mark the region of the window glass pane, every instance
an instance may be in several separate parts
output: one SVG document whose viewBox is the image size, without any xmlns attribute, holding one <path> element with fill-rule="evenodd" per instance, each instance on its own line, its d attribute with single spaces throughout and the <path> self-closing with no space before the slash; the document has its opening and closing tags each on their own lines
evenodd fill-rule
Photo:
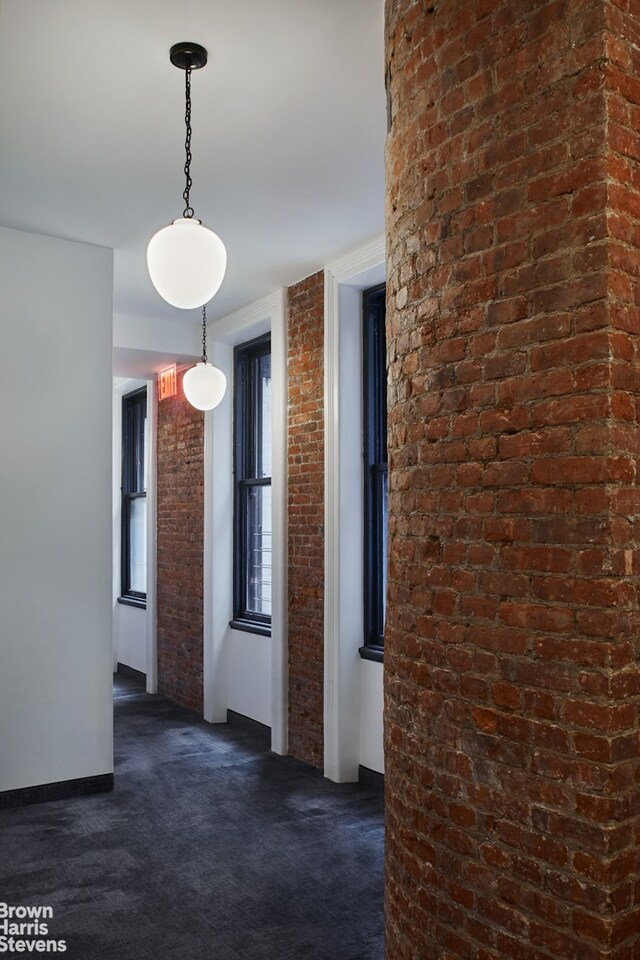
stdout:
<svg viewBox="0 0 640 960">
<path fill-rule="evenodd" d="M 385 470 L 381 475 L 381 524 L 382 528 L 380 532 L 381 550 L 381 556 L 380 560 L 381 566 L 381 614 L 380 633 L 384 636 L 384 629 L 386 613 L 387 571 L 388 543 L 388 474 Z"/>
<path fill-rule="evenodd" d="M 246 531 L 247 587 L 246 608 L 248 612 L 267 616 L 271 616 L 272 550 L 271 500 L 271 486 L 252 486 L 247 488 L 247 522 Z"/>
<path fill-rule="evenodd" d="M 146 497 L 139 497 L 130 500 L 130 580 L 129 589 L 137 593 L 146 594 Z"/>
<path fill-rule="evenodd" d="M 143 420 L 143 449 L 142 453 L 143 457 L 142 474 L 142 482 L 141 491 L 147 491 L 147 478 L 148 452 L 148 429 L 147 431 L 148 422 L 146 416 Z"/>
<path fill-rule="evenodd" d="M 145 464 L 144 433 L 144 428 L 145 422 L 143 405 L 138 403 L 135 413 L 135 479 L 134 492 L 142 492 L 145 488 L 144 468 Z"/>
<path fill-rule="evenodd" d="M 271 477 L 272 466 L 271 457 L 272 438 L 271 433 L 271 402 L 272 398 L 271 383 L 271 355 L 267 354 L 259 358 L 258 401 L 259 416 L 258 421 L 261 428 L 259 440 L 260 459 L 258 477 L 264 478 Z"/>
<path fill-rule="evenodd" d="M 263 337 L 236 348 L 235 407 L 234 436 L 235 452 L 234 545 L 234 618 L 267 625 L 271 617 L 272 545 L 271 491 L 270 486 L 272 466 L 272 388 L 270 342 L 268 337 Z"/>
<path fill-rule="evenodd" d="M 379 287 L 365 292 L 363 300 L 363 364 L 364 463 L 366 472 L 364 504 L 365 508 L 364 543 L 364 609 L 365 643 L 380 647 L 383 643 L 386 599 L 387 567 L 387 458 L 385 304 L 385 288 Z"/>
</svg>

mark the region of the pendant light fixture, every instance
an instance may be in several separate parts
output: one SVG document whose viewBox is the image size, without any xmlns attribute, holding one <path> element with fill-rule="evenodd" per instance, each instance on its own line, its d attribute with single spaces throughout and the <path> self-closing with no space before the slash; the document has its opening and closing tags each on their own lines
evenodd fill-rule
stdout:
<svg viewBox="0 0 640 960">
<path fill-rule="evenodd" d="M 188 402 L 195 408 L 203 411 L 212 409 L 218 405 L 224 396 L 226 388 L 226 377 L 220 369 L 208 362 L 206 342 L 207 333 L 206 326 L 206 304 L 202 309 L 202 361 L 185 372 L 183 379 L 183 391 Z"/>
<path fill-rule="evenodd" d="M 158 293 L 170 304 L 181 309 L 192 309 L 208 302 L 218 290 L 225 274 L 227 257 L 223 241 L 196 218 L 190 202 L 191 179 L 191 136 L 191 73 L 207 64 L 207 50 L 199 44 L 182 42 L 171 46 L 170 59 L 172 64 L 185 72 L 185 123 L 186 129 L 185 148 L 186 156 L 184 170 L 186 181 L 183 197 L 185 206 L 182 216 L 158 231 L 149 242 L 147 256 L 149 274 Z"/>
</svg>

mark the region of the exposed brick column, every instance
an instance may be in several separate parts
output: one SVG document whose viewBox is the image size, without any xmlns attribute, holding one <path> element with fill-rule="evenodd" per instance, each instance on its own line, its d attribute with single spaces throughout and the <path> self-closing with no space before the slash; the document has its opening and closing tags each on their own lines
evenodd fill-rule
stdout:
<svg viewBox="0 0 640 960">
<path fill-rule="evenodd" d="M 289 749 L 291 754 L 317 767 L 323 766 L 324 588 L 324 464 L 323 379 L 324 281 L 322 271 L 289 288 L 289 335 L 288 486 L 289 696 Z"/>
<path fill-rule="evenodd" d="M 157 627 L 158 691 L 172 700 L 201 713 L 203 708 L 203 559 L 204 537 L 204 414 L 192 407 L 183 397 L 181 372 L 178 378 L 178 396 L 158 403 L 157 432 Z"/>
<path fill-rule="evenodd" d="M 390 331 L 390 570 L 386 637 L 387 957 L 416 960 L 630 960 L 638 956 L 640 811 L 638 628 L 638 385 L 640 186 L 640 4 L 635 0 L 435 0 L 387 0 L 386 27 L 392 122 L 387 148 L 388 320 Z"/>
</svg>

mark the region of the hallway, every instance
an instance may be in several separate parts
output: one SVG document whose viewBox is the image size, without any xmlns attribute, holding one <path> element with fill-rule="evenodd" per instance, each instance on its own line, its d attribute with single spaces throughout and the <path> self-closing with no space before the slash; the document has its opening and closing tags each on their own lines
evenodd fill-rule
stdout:
<svg viewBox="0 0 640 960">
<path fill-rule="evenodd" d="M 266 737 L 252 725 L 210 726 L 163 698 L 144 694 L 135 681 L 118 677 L 115 692 L 116 771 L 115 792 L 0 812 L 0 899 L 14 905 L 52 906 L 48 937 L 66 941 L 69 960 L 286 960 L 294 957 L 309 960 L 382 960 L 383 834 L 382 799 L 379 790 L 332 783 L 301 762 L 270 754 Z"/>
</svg>

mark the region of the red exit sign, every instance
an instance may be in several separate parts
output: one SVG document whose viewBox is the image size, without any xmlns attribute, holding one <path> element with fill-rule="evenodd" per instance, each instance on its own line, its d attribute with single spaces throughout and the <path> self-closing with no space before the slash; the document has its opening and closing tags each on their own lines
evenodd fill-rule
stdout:
<svg viewBox="0 0 640 960">
<path fill-rule="evenodd" d="M 177 395 L 177 376 L 176 365 L 175 363 L 158 372 L 158 397 L 160 401 Z"/>
</svg>

